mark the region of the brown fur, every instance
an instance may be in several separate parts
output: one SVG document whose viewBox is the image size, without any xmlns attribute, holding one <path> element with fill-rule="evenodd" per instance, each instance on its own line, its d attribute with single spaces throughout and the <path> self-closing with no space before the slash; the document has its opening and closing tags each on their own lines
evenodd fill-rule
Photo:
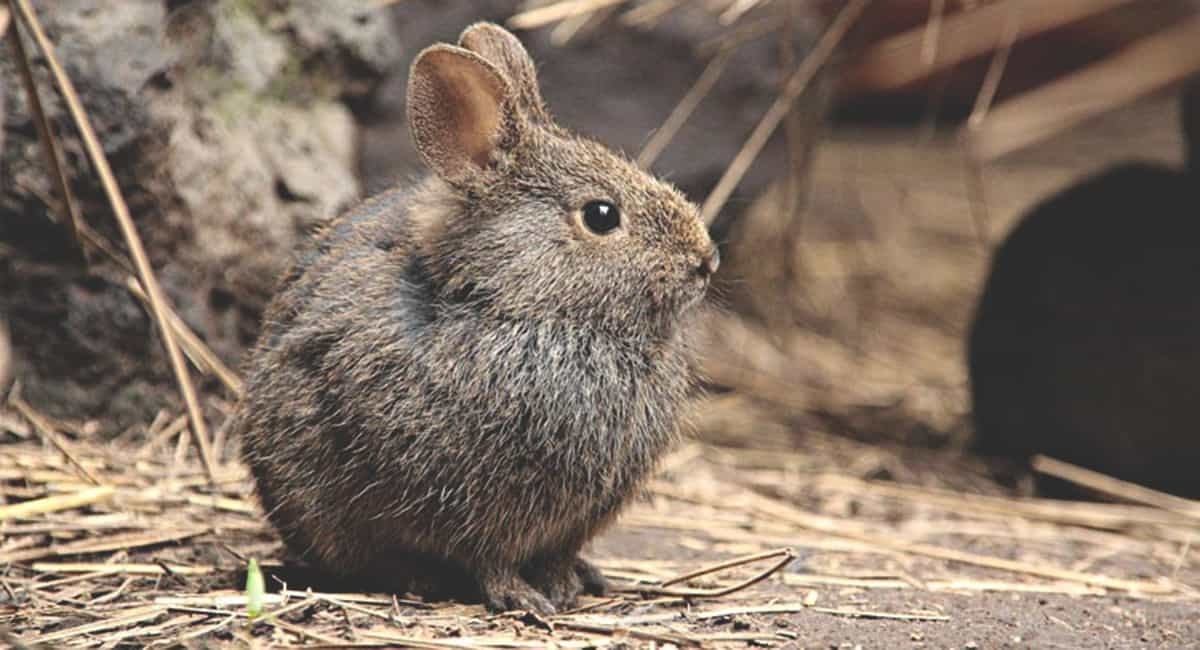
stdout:
<svg viewBox="0 0 1200 650">
<path fill-rule="evenodd" d="M 264 331 L 251 360 L 245 397 L 235 426 L 268 515 L 292 550 L 337 576 L 385 578 L 394 589 L 410 589 L 419 577 L 447 586 L 454 576 L 469 576 L 490 608 L 547 611 L 569 606 L 581 591 L 602 592 L 605 581 L 577 552 L 617 514 L 673 439 L 689 378 L 688 326 L 716 264 L 716 251 L 693 206 L 676 191 L 596 144 L 551 125 L 541 108 L 531 61 L 515 38 L 493 25 L 475 25 L 460 41 L 477 52 L 440 44 L 419 55 L 410 78 L 410 123 L 416 144 L 435 174 L 409 190 L 392 190 L 361 205 L 332 224 L 290 271 L 267 314 Z M 584 204 L 600 198 L 618 205 L 624 214 L 623 228 L 604 236 L 587 233 L 575 218 Z M 470 95 L 473 114 L 495 117 L 464 124 L 461 108 L 444 102 Z M 475 155 L 482 123 L 486 156 Z M 483 92 L 498 78 L 502 96 Z"/>
</svg>

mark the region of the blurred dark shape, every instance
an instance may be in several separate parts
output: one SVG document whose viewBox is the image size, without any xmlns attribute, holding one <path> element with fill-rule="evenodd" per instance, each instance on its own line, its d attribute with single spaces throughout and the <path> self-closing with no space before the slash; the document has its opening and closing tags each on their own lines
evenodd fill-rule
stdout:
<svg viewBox="0 0 1200 650">
<path fill-rule="evenodd" d="M 1187 167 L 1181 172 L 1161 165 L 1133 163 L 1118 166 L 1053 196 L 1030 211 L 997 250 L 969 339 L 968 361 L 979 452 L 1023 460 L 1040 453 L 1182 496 L 1200 497 L 1200 425 L 1196 414 L 1200 393 L 1200 79 L 1194 79 L 1184 91 L 1182 120 L 1188 148 Z M 1041 480 L 1040 491 L 1059 496 L 1076 496 L 1075 490 L 1056 480 Z"/>
</svg>

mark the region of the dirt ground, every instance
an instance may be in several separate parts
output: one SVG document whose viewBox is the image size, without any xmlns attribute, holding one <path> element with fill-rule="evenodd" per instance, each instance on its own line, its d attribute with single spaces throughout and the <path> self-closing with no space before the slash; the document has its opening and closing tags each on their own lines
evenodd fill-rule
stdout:
<svg viewBox="0 0 1200 650">
<path fill-rule="evenodd" d="M 614 598 L 582 600 L 580 610 L 544 620 L 522 615 L 488 615 L 479 605 L 398 601 L 384 594 L 354 593 L 279 565 L 283 550 L 254 504 L 243 467 L 223 462 L 212 490 L 197 462 L 176 462 L 170 435 L 146 442 L 70 443 L 74 465 L 15 420 L 4 420 L 11 435 L 28 434 L 28 440 L 8 445 L 0 463 L 7 494 L 40 495 L 5 524 L 0 560 L 8 567 L 0 583 L 0 625 L 33 647 L 196 647 L 398 645 L 416 647 L 587 647 L 625 642 L 635 646 L 789 647 L 804 648 L 1196 647 L 1200 629 L 1196 616 L 1200 566 L 1189 546 L 1200 524 L 1194 516 L 1147 507 L 1055 502 L 863 479 L 844 468 L 813 473 L 799 469 L 816 458 L 832 464 L 845 454 L 897 463 L 896 456 L 836 437 L 810 436 L 799 450 L 766 453 L 690 442 L 672 454 L 644 498 L 586 552 L 618 588 Z M 243 578 L 248 557 L 262 559 L 270 586 L 262 619 L 249 624 Z M 676 583 L 671 579 L 732 558 L 744 560 L 727 570 Z M 969 472 L 971 466 L 947 457 L 944 469 Z M 82 482 L 83 467 L 101 487 Z"/>
<path fill-rule="evenodd" d="M 795 639 L 778 639 L 780 647 L 823 649 L 862 648 L 1200 648 L 1200 623 L 1195 600 L 1150 601 L 1113 594 L 1087 596 L 1007 591 L 970 591 L 925 592 L 912 588 L 875 589 L 850 586 L 832 589 L 815 585 L 821 605 L 846 609 L 866 609 L 884 612 L 933 612 L 947 616 L 945 620 L 913 621 L 837 616 L 808 609 L 786 614 L 734 614 L 703 626 L 706 632 L 785 632 L 795 634 Z M 655 557 L 669 556 L 678 549 L 664 548 L 663 539 L 620 530 L 599 541 L 597 553 L 653 553 Z M 798 589 L 787 584 L 773 584 L 756 590 L 755 601 L 780 602 L 796 599 Z M 805 568 L 801 563 L 790 576 L 798 586 L 805 583 Z M 704 564 L 706 553 L 693 554 L 695 564 Z M 1111 567 L 1116 572 L 1134 567 Z"/>
</svg>

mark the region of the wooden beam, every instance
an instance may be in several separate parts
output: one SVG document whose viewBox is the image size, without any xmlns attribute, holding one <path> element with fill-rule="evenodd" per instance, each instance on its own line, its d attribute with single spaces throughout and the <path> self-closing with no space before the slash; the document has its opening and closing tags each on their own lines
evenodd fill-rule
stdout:
<svg viewBox="0 0 1200 650">
<path fill-rule="evenodd" d="M 846 84 L 851 91 L 858 89 L 877 91 L 895 90 L 923 80 L 936 73 L 973 58 L 984 55 L 996 48 L 1014 11 L 1020 12 L 1020 39 L 1043 33 L 1128 4 L 1134 0 L 999 0 L 974 10 L 963 10 L 945 17 L 940 29 L 935 58 L 931 63 L 922 54 L 927 26 L 922 25 L 879 41 L 864 52 L 848 73 Z"/>
<path fill-rule="evenodd" d="M 1042 140 L 1101 113 L 1181 82 L 1200 69 L 1200 14 L 1135 42 L 1100 61 L 1071 74 L 1022 94 L 994 107 L 978 127 L 964 131 L 965 140 L 971 152 L 981 160 L 992 160 Z"/>
</svg>

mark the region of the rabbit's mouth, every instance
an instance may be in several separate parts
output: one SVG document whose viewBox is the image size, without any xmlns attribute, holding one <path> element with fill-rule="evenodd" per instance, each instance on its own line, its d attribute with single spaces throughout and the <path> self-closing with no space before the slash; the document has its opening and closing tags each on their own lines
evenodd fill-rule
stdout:
<svg viewBox="0 0 1200 650">
<path fill-rule="evenodd" d="M 682 309 L 687 310 L 692 309 L 704 301 L 709 287 L 710 281 L 707 276 L 693 276 L 692 280 L 688 282 L 683 292 Z"/>
</svg>

